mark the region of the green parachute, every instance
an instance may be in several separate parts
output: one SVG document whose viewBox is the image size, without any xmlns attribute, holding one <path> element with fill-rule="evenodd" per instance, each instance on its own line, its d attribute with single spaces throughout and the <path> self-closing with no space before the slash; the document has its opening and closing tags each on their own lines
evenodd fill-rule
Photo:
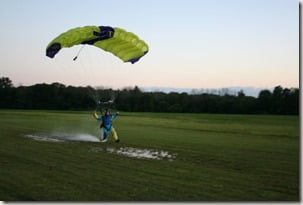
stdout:
<svg viewBox="0 0 303 205">
<path fill-rule="evenodd" d="M 46 56 L 52 58 L 63 48 L 67 48 L 71 47 L 75 45 L 84 44 L 92 45 L 102 49 L 109 52 L 113 54 L 119 58 L 124 62 L 128 62 L 135 63 L 148 52 L 149 48 L 147 44 L 143 40 L 139 39 L 137 35 L 120 28 L 115 28 L 108 26 L 85 26 L 71 29 L 63 33 L 50 42 L 46 50 Z"/>
</svg>

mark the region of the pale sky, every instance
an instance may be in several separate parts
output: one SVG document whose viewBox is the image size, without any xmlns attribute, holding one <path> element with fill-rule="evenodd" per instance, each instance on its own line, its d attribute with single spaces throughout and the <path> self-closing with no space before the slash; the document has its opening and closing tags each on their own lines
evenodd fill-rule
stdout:
<svg viewBox="0 0 303 205">
<path fill-rule="evenodd" d="M 0 49 L 0 76 L 9 77 L 15 85 L 31 85 L 37 83 L 47 83 L 58 82 L 68 85 L 78 86 L 82 85 L 103 86 L 117 88 L 128 86 L 150 87 L 205 88 L 219 88 L 233 86 L 273 87 L 279 85 L 286 87 L 299 87 L 299 2 L 295 0 L 155 0 L 94 0 L 54 0 L 50 1 L 28 0 L 0 0 L 0 24 L 1 28 Z M 77 46 L 67 49 L 62 49 L 53 60 L 45 56 L 45 49 L 49 42 L 60 34 L 72 28 L 88 25 L 120 27 L 136 34 L 148 44 L 150 49 L 149 53 L 136 64 L 124 63 L 113 55 L 93 46 L 85 46 L 77 60 L 72 60 L 77 53 L 81 46 Z"/>
</svg>

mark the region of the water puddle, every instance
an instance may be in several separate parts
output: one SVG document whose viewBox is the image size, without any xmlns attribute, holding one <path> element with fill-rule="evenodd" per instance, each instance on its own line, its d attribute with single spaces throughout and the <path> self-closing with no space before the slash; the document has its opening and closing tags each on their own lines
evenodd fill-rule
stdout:
<svg viewBox="0 0 303 205">
<path fill-rule="evenodd" d="M 168 151 L 159 150 L 147 149 L 142 149 L 130 147 L 121 147 L 117 148 L 109 147 L 92 147 L 90 150 L 90 151 L 95 152 L 105 152 L 117 154 L 122 155 L 133 158 L 146 159 L 152 159 L 161 160 L 165 159 L 171 161 L 176 158 L 176 154 L 169 153 Z"/>
</svg>

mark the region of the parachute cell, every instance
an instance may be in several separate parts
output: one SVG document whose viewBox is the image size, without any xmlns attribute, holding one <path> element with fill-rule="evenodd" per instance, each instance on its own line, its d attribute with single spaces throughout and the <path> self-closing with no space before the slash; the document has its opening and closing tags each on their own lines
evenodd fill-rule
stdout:
<svg viewBox="0 0 303 205">
<path fill-rule="evenodd" d="M 142 40 L 138 38 L 135 34 L 127 31 L 123 29 L 117 27 L 113 28 L 108 26 L 87 26 L 83 27 L 80 27 L 68 30 L 68 31 L 63 33 L 50 42 L 46 50 L 46 55 L 52 59 L 62 48 L 67 48 L 71 47 L 75 45 L 84 44 L 92 45 L 102 49 L 113 54 L 125 62 L 135 63 L 143 56 L 147 53 L 149 49 L 147 44 Z"/>
</svg>

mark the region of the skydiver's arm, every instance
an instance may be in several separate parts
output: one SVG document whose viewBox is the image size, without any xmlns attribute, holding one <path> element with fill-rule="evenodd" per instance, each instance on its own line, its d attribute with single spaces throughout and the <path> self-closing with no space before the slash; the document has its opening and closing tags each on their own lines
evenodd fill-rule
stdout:
<svg viewBox="0 0 303 205">
<path fill-rule="evenodd" d="M 110 117 L 113 119 L 115 119 L 119 114 L 119 112 L 117 112 Z"/>
<path fill-rule="evenodd" d="M 96 119 L 98 119 L 98 114 L 97 116 L 96 110 L 93 114 L 93 117 Z"/>
<path fill-rule="evenodd" d="M 96 112 L 96 110 L 93 114 L 94 118 L 98 121 L 102 121 L 102 116 L 98 116 Z"/>
</svg>

